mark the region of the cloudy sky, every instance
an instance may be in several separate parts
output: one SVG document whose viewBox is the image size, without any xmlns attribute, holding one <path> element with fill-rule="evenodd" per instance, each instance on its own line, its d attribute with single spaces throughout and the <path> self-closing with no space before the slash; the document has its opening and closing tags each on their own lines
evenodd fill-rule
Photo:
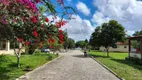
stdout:
<svg viewBox="0 0 142 80">
<path fill-rule="evenodd" d="M 73 18 L 76 18 L 71 20 L 62 28 L 63 30 L 67 29 L 69 36 L 70 37 L 76 40 L 76 41 L 80 40 L 89 39 L 91 34 L 97 26 L 101 25 L 102 23 L 107 22 L 110 20 L 116 20 L 125 27 L 125 31 L 126 30 L 128 35 L 132 35 L 135 31 L 140 30 L 142 30 L 142 1 L 138 0 L 65 0 L 65 4 L 72 6 L 79 12 L 75 15 L 73 15 Z"/>
</svg>

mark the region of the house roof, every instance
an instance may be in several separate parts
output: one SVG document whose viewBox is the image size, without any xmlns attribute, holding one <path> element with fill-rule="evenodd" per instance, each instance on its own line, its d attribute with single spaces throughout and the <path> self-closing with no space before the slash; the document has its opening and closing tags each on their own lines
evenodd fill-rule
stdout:
<svg viewBox="0 0 142 80">
<path fill-rule="evenodd" d="M 117 42 L 116 45 L 128 45 L 128 42 Z"/>
<path fill-rule="evenodd" d="M 142 39 L 142 35 L 138 36 L 128 37 L 128 39 Z"/>
</svg>

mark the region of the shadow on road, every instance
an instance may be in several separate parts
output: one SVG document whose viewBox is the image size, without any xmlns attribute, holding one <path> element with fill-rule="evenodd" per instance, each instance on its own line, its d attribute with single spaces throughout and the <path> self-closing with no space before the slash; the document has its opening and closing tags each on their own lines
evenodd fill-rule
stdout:
<svg viewBox="0 0 142 80">
<path fill-rule="evenodd" d="M 87 58 L 89 57 L 84 57 L 83 53 L 82 55 L 71 55 L 74 57 L 83 58 Z"/>
</svg>

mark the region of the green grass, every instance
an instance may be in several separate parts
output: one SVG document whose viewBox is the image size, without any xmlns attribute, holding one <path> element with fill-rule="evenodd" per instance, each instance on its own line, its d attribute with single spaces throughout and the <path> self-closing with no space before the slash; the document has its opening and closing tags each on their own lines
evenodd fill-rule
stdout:
<svg viewBox="0 0 142 80">
<path fill-rule="evenodd" d="M 18 67 L 17 69 L 17 65 L 16 63 L 17 61 L 16 56 L 6 55 L 2 57 L 4 59 L 0 59 L 0 80 L 14 80 L 20 76 L 26 73 L 28 71 L 23 71 L 25 70 L 27 66 L 31 66 L 30 67 L 32 70 L 40 66 L 53 59 L 54 58 L 56 58 L 56 55 L 52 54 L 39 54 L 35 55 L 22 55 L 20 60 L 21 66 L 20 70 Z"/>
<path fill-rule="evenodd" d="M 88 53 L 93 56 L 99 61 L 105 65 L 120 76 L 120 77 L 125 79 L 128 80 L 142 80 L 142 65 L 135 64 L 135 62 L 133 61 L 129 61 L 124 59 L 127 57 L 128 57 L 128 53 L 124 53 L 110 52 L 110 57 L 108 57 L 110 58 L 106 57 L 106 53 L 97 51 L 92 51 Z"/>
</svg>

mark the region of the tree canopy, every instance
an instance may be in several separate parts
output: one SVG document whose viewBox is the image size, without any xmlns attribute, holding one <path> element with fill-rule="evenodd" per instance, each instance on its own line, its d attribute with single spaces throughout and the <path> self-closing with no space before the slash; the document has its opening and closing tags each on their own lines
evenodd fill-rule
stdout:
<svg viewBox="0 0 142 80">
<path fill-rule="evenodd" d="M 138 36 L 142 35 L 142 30 L 138 31 L 137 31 L 132 35 L 134 36 Z"/>
<path fill-rule="evenodd" d="M 68 48 L 71 49 L 75 47 L 75 42 L 72 38 L 68 38 L 67 45 L 68 43 Z"/>
<path fill-rule="evenodd" d="M 75 44 L 75 45 L 76 48 L 80 47 L 81 48 L 85 48 L 86 47 L 87 49 L 88 44 L 88 40 L 86 38 L 85 40 L 77 41 Z"/>
<path fill-rule="evenodd" d="M 101 46 L 105 47 L 108 54 L 109 47 L 114 47 L 116 42 L 120 41 L 124 41 L 125 39 L 125 31 L 123 30 L 125 30 L 123 26 L 116 21 L 115 20 L 111 20 L 107 23 L 103 23 L 100 27 L 97 27 L 95 31 L 92 35 L 90 39 L 90 43 L 94 46 L 100 47 Z M 109 54 L 106 55 L 109 56 Z"/>
<path fill-rule="evenodd" d="M 100 37 L 100 26 L 96 27 L 96 28 L 94 32 L 93 32 L 90 38 L 89 43 L 89 44 L 95 48 L 99 48 L 101 46 L 100 42 L 101 44 Z"/>
<path fill-rule="evenodd" d="M 64 5 L 64 1 L 62 0 L 57 0 L 57 2 L 55 3 L 49 0 L 0 0 L 0 39 L 3 40 L 10 40 L 14 43 L 18 42 L 26 45 L 27 46 L 33 46 L 36 48 L 41 48 L 44 43 L 48 43 L 48 47 L 52 47 L 52 44 L 56 42 L 57 43 L 62 44 L 64 43 L 64 39 L 63 32 L 60 28 L 68 22 L 63 19 L 65 15 L 68 18 L 66 19 L 70 19 L 71 16 L 69 15 L 73 14 L 74 10 L 71 7 Z M 14 49 L 15 53 L 19 61 L 20 55 L 20 53 L 21 47 L 17 52 L 14 47 Z M 63 12 L 59 13 L 56 10 L 57 4 L 59 4 L 58 8 L 62 9 L 61 11 Z M 52 20 L 49 20 L 47 16 L 43 15 L 45 14 L 52 15 Z M 62 17 L 56 22 L 53 21 L 58 18 L 56 17 L 58 16 Z"/>
</svg>

